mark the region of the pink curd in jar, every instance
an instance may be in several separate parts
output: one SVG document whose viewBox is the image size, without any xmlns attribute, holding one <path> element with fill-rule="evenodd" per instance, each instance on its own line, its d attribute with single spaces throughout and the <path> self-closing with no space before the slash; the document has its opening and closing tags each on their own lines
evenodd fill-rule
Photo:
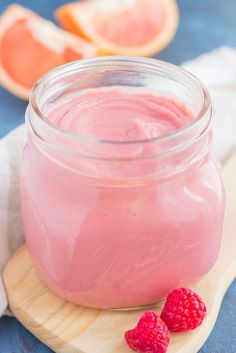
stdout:
<svg viewBox="0 0 236 353">
<path fill-rule="evenodd" d="M 90 89 L 50 109 L 46 115 L 47 121 L 54 127 L 92 141 L 82 147 L 82 152 L 94 155 L 98 153 L 100 159 L 71 157 L 68 161 L 66 153 L 58 157 L 58 151 L 40 148 L 31 136 L 25 150 L 21 170 L 22 212 L 26 240 L 35 265 L 42 279 L 59 295 L 73 302 L 87 306 L 103 308 L 120 308 L 147 305 L 158 301 L 169 291 L 175 287 L 191 283 L 207 272 L 213 265 L 219 252 L 222 228 L 224 203 L 224 195 L 221 182 L 214 159 L 207 149 L 197 163 L 190 164 L 176 173 L 180 160 L 192 152 L 195 147 L 191 147 L 183 153 L 160 159 L 145 159 L 145 154 L 154 155 L 156 149 L 144 141 L 172 134 L 192 124 L 195 118 L 194 113 L 185 105 L 174 98 L 155 95 L 154 93 L 117 88 Z M 168 177 L 155 177 L 155 172 L 165 168 L 171 162 L 173 172 L 168 172 Z M 93 138 L 111 142 L 111 147 L 101 143 L 100 149 Z M 106 160 L 110 152 L 116 157 L 114 162 Z M 143 158 L 134 163 L 135 157 L 140 154 Z M 135 182 L 132 183 L 133 172 L 135 168 Z M 112 145 L 113 141 L 126 143 Z M 128 142 L 143 141 L 136 145 Z M 129 162 L 123 162 L 124 156 Z"/>
</svg>

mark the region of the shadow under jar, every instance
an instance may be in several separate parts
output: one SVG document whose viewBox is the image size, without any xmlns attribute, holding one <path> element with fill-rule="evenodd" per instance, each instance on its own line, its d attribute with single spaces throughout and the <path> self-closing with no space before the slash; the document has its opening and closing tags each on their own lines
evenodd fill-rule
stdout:
<svg viewBox="0 0 236 353">
<path fill-rule="evenodd" d="M 27 113 L 28 141 L 24 150 L 21 168 L 21 189 L 23 222 L 26 241 L 34 264 L 42 280 L 58 295 L 72 302 L 87 306 L 101 308 L 130 308 L 150 305 L 160 300 L 175 287 L 191 284 L 211 269 L 219 253 L 224 211 L 224 193 L 217 165 L 210 150 L 212 109 L 208 92 L 198 79 L 178 67 L 152 59 L 108 57 L 84 60 L 60 67 L 46 74 L 36 85 L 31 95 Z"/>
</svg>

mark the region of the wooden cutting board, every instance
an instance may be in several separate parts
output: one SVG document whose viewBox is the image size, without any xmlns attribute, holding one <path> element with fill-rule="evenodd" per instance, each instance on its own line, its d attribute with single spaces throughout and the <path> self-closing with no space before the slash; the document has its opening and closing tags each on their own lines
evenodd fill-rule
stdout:
<svg viewBox="0 0 236 353">
<path fill-rule="evenodd" d="M 22 324 L 37 337 L 57 353 L 131 353 L 130 349 L 124 344 L 123 335 L 126 330 L 134 326 L 143 311 L 123 312 L 112 312 L 86 308 L 69 303 L 55 296 L 39 279 L 32 265 L 27 248 L 25 244 L 15 253 L 6 266 L 3 276 L 11 310 Z M 202 297 L 206 303 L 208 310 L 208 315 L 202 326 L 191 333 L 172 335 L 168 353 L 196 353 L 207 339 L 215 323 L 225 293 L 229 286 L 236 276 L 236 153 L 228 160 L 223 169 L 223 176 L 226 193 L 226 212 L 222 248 L 216 264 L 212 269 L 198 284 L 193 287 Z M 161 312 L 161 304 L 153 309 Z"/>
</svg>

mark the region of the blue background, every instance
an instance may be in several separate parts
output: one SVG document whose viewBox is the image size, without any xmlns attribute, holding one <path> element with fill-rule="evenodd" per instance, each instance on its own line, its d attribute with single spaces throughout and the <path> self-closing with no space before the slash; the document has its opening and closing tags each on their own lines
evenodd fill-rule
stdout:
<svg viewBox="0 0 236 353">
<path fill-rule="evenodd" d="M 167 49 L 157 56 L 157 58 L 179 64 L 186 60 L 191 59 L 202 53 L 223 45 L 236 46 L 236 0 L 178 0 L 181 14 L 181 20 L 177 35 L 174 40 Z M 206 343 L 199 353 L 236 353 L 236 282 L 235 281 L 226 295 L 214 330 Z M 48 353 L 52 351 L 43 345 L 26 330 L 15 318 L 3 317 L 0 321 L 0 353 Z M 0 137 L 5 135 L 5 134 L 24 121 L 24 113 L 26 104 L 0 88 Z M 52 19 L 52 12 L 56 8 L 67 1 L 61 0 L 21 0 L 19 3 L 36 11 L 45 18 Z M 10 4 L 10 0 L 0 0 L 0 13 Z"/>
</svg>

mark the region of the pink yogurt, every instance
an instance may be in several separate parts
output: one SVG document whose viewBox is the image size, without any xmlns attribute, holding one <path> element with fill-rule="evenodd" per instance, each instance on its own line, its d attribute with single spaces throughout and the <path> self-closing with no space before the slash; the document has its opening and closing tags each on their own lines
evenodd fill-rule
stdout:
<svg viewBox="0 0 236 353">
<path fill-rule="evenodd" d="M 220 247 L 224 205 L 224 193 L 216 164 L 208 149 L 196 163 L 190 163 L 176 173 L 180 161 L 193 151 L 195 146 L 170 158 L 157 159 L 152 158 L 146 162 L 145 155 L 155 155 L 155 148 L 144 141 L 172 134 L 189 126 L 195 119 L 194 113 L 178 100 L 153 94 L 149 92 L 129 91 L 118 88 L 86 90 L 81 94 L 54 107 L 46 114 L 47 121 L 57 128 L 92 141 L 81 148 L 83 152 L 94 156 L 97 152 L 101 160 L 69 158 L 65 154 L 61 154 L 59 159 L 57 150 L 41 150 L 32 135 L 24 152 L 21 175 L 22 209 L 25 237 L 35 265 L 41 277 L 54 292 L 72 302 L 87 306 L 103 308 L 120 308 L 147 305 L 158 301 L 175 287 L 191 283 L 206 273 L 215 263 Z M 105 143 L 99 148 L 94 139 L 125 143 L 107 147 Z M 172 173 L 168 172 L 168 177 L 158 176 L 158 171 L 164 170 L 169 162 L 173 168 Z M 114 163 L 106 160 L 111 152 L 117 159 Z M 136 164 L 132 162 L 140 153 L 142 157 Z M 143 141 L 136 145 L 128 142 Z M 130 162 L 122 162 L 125 156 Z"/>
</svg>

